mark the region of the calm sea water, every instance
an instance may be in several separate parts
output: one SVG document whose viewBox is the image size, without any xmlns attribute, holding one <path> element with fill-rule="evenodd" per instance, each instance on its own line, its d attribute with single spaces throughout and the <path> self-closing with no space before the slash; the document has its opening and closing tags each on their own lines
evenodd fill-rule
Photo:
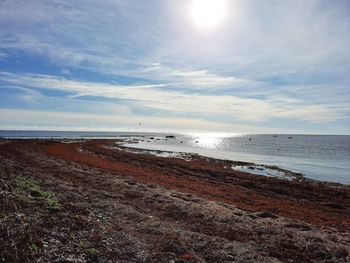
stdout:
<svg viewBox="0 0 350 263">
<path fill-rule="evenodd" d="M 177 134 L 174 139 L 169 138 L 165 139 L 165 134 L 125 132 L 75 132 L 31 131 L 0 131 L 0 137 L 33 138 L 115 138 L 122 136 L 146 137 L 138 143 L 129 146 L 152 150 L 158 150 L 197 153 L 205 156 L 222 159 L 253 162 L 258 164 L 275 165 L 290 170 L 301 173 L 307 177 L 319 180 L 337 182 L 346 184 L 350 184 L 350 136 L 344 135 L 244 135 L 196 133 L 182 134 Z"/>
<path fill-rule="evenodd" d="M 350 136 L 336 135 L 234 135 L 212 134 L 201 134 L 187 134 L 177 135 L 176 139 L 160 140 L 147 140 L 131 146 L 146 149 L 197 153 L 201 155 L 215 158 L 251 162 L 259 164 L 271 165 L 275 165 L 288 170 L 301 173 L 306 177 L 318 180 L 337 182 L 345 184 L 350 184 Z"/>
</svg>

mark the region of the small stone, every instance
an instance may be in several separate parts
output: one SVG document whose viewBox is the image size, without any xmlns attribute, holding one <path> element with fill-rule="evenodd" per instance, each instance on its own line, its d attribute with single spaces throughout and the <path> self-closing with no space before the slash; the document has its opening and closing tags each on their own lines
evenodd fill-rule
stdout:
<svg viewBox="0 0 350 263">
<path fill-rule="evenodd" d="M 32 190 L 31 192 L 30 190 L 30 196 L 32 197 L 39 198 L 37 197 L 42 197 L 42 193 L 41 192 L 36 190 Z"/>
</svg>

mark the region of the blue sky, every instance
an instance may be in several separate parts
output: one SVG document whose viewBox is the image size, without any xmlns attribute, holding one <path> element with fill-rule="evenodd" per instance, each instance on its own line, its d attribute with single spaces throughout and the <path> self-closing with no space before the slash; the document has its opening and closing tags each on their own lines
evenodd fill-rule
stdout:
<svg viewBox="0 0 350 263">
<path fill-rule="evenodd" d="M 102 130 L 211 131 L 224 132 L 350 134 L 350 1 L 310 0 L 283 1 L 271 0 L 237 0 L 227 1 L 225 16 L 214 26 L 205 29 L 193 21 L 191 0 L 99 0 L 70 1 L 56 0 L 0 0 L 0 129 Z"/>
</svg>

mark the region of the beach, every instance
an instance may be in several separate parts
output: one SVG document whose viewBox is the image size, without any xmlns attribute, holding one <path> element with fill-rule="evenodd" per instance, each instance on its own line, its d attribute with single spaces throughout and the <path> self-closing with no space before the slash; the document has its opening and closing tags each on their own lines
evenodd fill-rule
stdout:
<svg viewBox="0 0 350 263">
<path fill-rule="evenodd" d="M 0 143 L 1 172 L 0 177 L 0 261 L 9 262 L 350 262 L 350 186 L 337 183 L 324 182 L 308 179 L 298 174 L 291 174 L 289 179 L 262 176 L 234 170 L 233 166 L 250 164 L 187 154 L 183 159 L 165 155 L 160 156 L 119 146 L 116 140 L 29 140 L 3 139 Z"/>
</svg>

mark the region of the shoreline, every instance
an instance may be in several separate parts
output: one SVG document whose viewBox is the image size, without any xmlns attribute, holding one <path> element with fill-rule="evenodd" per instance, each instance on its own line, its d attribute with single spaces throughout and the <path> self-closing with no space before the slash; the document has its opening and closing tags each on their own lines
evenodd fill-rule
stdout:
<svg viewBox="0 0 350 263">
<path fill-rule="evenodd" d="M 170 158 L 182 158 L 180 157 L 172 157 L 172 153 L 181 155 L 196 159 L 201 160 L 208 160 L 208 161 L 228 163 L 237 166 L 246 166 L 248 167 L 247 171 L 243 171 L 241 172 L 255 175 L 259 175 L 250 171 L 249 170 L 250 167 L 262 167 L 274 170 L 278 172 L 286 173 L 286 178 L 279 177 L 275 176 L 268 176 L 271 177 L 278 178 L 282 180 L 295 180 L 293 179 L 308 181 L 318 183 L 323 183 L 328 185 L 349 187 L 350 189 L 350 184 L 347 184 L 338 182 L 322 180 L 319 180 L 304 176 L 302 173 L 282 168 L 277 165 L 271 165 L 251 162 L 245 161 L 239 161 L 227 159 L 215 158 L 202 155 L 196 153 L 182 152 L 173 151 L 157 150 L 147 149 L 145 148 L 131 147 L 127 145 L 120 145 L 119 148 L 124 149 L 128 149 L 135 153 L 140 152 L 140 154 L 148 154 L 166 158 L 166 156 L 160 156 L 164 153 L 168 153 Z M 154 154 L 151 152 L 155 152 L 161 155 Z M 259 176 L 267 176 L 265 175 L 261 175 Z"/>
<path fill-rule="evenodd" d="M 350 185 L 349 177 L 345 176 L 350 173 L 350 167 L 347 160 L 348 158 L 341 154 L 335 160 L 334 156 L 329 156 L 325 159 L 314 156 L 304 156 L 302 152 L 298 156 L 287 154 L 288 150 L 282 152 L 285 154 L 280 154 L 280 147 L 275 150 L 279 152 L 262 153 L 261 149 L 264 149 L 264 143 L 263 137 L 257 140 L 260 150 L 256 152 L 249 146 L 251 138 L 255 142 L 254 137 L 250 138 L 247 135 L 245 139 L 240 138 L 238 144 L 238 148 L 227 148 L 227 146 L 211 149 L 196 145 L 201 142 L 194 139 L 190 142 L 185 138 L 176 138 L 173 143 L 163 142 L 162 138 L 158 138 L 154 141 L 149 138 L 145 140 L 140 140 L 135 144 L 131 143 L 129 147 L 152 150 L 159 150 L 179 152 L 193 153 L 208 157 L 225 160 L 240 161 L 243 163 L 247 162 L 266 167 L 278 167 L 298 174 L 302 174 L 305 178 L 313 179 L 318 181 L 331 182 Z M 272 143 L 277 145 L 279 143 L 271 142 L 271 136 L 265 138 L 268 144 Z M 301 143 L 308 143 L 296 140 L 291 143 L 295 146 Z M 283 145 L 288 149 L 291 145 Z M 276 139 L 274 135 L 272 140 Z M 322 151 L 327 152 L 324 148 Z M 205 145 L 205 138 L 203 142 Z M 243 146 L 248 148 L 241 148 Z"/>
<path fill-rule="evenodd" d="M 63 142 L 68 140 L 57 139 L 53 140 L 0 140 L 1 182 L 4 190 L 0 191 L 2 206 L 0 228 L 12 227 L 13 231 L 22 229 L 19 222 L 30 221 L 42 235 L 33 236 L 29 241 L 17 240 L 18 244 L 26 243 L 23 252 L 27 258 L 53 260 L 53 256 L 65 258 L 70 253 L 76 262 L 106 262 L 110 260 L 129 261 L 163 262 L 234 262 L 286 262 L 347 262 L 350 258 L 350 186 L 312 180 L 299 177 L 293 180 L 287 180 L 244 173 L 229 168 L 235 162 L 192 155 L 190 160 L 157 156 L 141 153 L 137 154 L 114 148 L 116 140 L 91 140 Z M 32 196 L 33 190 L 18 185 L 18 180 L 35 180 L 45 192 L 52 192 L 59 206 L 48 209 L 43 206 L 44 198 Z M 9 245 L 10 237 L 0 237 L 3 251 L 8 252 L 5 256 L 9 258 L 14 252 Z M 62 256 L 50 250 L 51 246 L 62 249 Z M 33 252 L 28 242 L 34 243 L 38 250 Z M 129 239 L 125 250 L 117 249 Z M 17 197 L 18 187 L 25 194 Z M 69 233 L 73 233 L 80 238 L 69 238 Z M 79 239 L 87 244 L 79 247 Z M 80 219 L 87 223 L 79 225 Z M 18 214 L 24 215 L 18 220 Z M 200 248 L 201 242 L 206 245 Z M 64 227 L 61 222 L 66 222 Z"/>
<path fill-rule="evenodd" d="M 301 169 L 291 163 L 284 163 L 284 160 L 266 161 L 258 159 L 262 157 L 255 158 L 255 160 L 249 157 L 249 152 L 239 152 L 235 159 L 231 156 L 222 156 L 222 154 L 218 154 L 214 155 L 205 151 L 196 151 L 196 148 L 191 150 L 178 148 L 179 149 L 167 149 L 153 145 L 154 147 L 147 146 L 146 142 L 156 142 L 164 140 L 169 136 L 164 133 L 156 135 L 149 134 L 147 135 L 142 134 L 138 135 L 132 134 L 127 135 L 122 133 L 118 136 L 106 137 L 95 136 L 91 137 L 63 137 L 59 136 L 55 137 L 0 137 L 0 140 L 43 140 L 65 142 L 83 141 L 90 140 L 107 140 L 122 141 L 118 147 L 128 149 L 132 151 L 140 150 L 151 154 L 157 153 L 177 157 L 176 155 L 193 155 L 215 160 L 231 161 L 235 164 L 238 171 L 265 176 L 278 177 L 282 179 L 293 180 L 294 177 L 301 179 L 302 177 L 306 180 L 317 181 L 337 185 L 346 185 L 350 186 L 350 182 L 343 176 L 337 177 L 341 174 L 347 173 L 345 171 L 325 177 L 324 174 L 318 176 L 316 171 Z M 278 135 L 268 134 L 263 134 L 276 137 Z M 279 136 L 286 136 L 289 134 L 279 134 Z M 177 136 L 170 135 L 175 139 Z M 297 136 L 300 134 L 290 134 Z M 250 134 L 253 135 L 261 135 L 259 134 Z M 330 135 L 334 137 L 338 135 Z M 256 154 L 252 153 L 253 157 Z M 247 137 L 249 134 L 245 134 Z"/>
<path fill-rule="evenodd" d="M 336 183 L 338 182 L 321 181 L 305 177 L 300 173 L 281 168 L 281 167 L 274 165 L 259 164 L 251 162 L 242 161 L 238 161 L 226 159 L 215 158 L 202 155 L 196 153 L 182 152 L 172 151 L 156 150 L 152 150 L 144 148 L 132 147 L 126 144 L 122 144 L 114 147 L 114 148 L 122 150 L 126 150 L 131 153 L 142 154 L 154 155 L 159 157 L 170 158 L 177 158 L 190 161 L 191 160 L 199 160 L 211 162 L 220 162 L 224 164 L 229 169 L 234 169 L 234 166 L 245 166 L 247 167 L 246 171 L 240 171 L 247 174 L 260 175 L 253 171 L 260 167 L 269 169 L 286 174 L 285 175 L 285 178 L 271 175 L 262 175 L 260 176 L 265 176 L 288 180 L 307 180 L 332 184 L 337 185 L 345 185 L 347 184 Z"/>
</svg>

